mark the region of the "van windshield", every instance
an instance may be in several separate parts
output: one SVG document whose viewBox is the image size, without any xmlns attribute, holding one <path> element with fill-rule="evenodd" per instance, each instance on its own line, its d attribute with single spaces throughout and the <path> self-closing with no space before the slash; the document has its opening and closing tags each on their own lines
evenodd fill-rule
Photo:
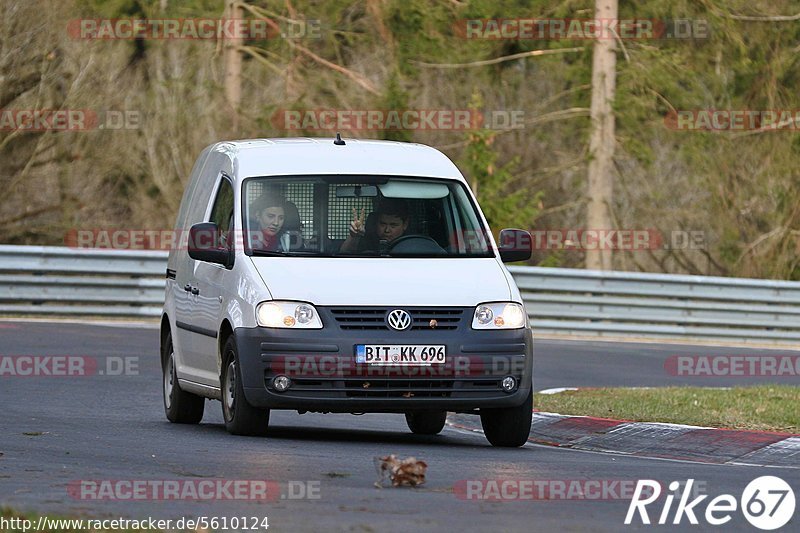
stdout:
<svg viewBox="0 0 800 533">
<path fill-rule="evenodd" d="M 465 187 L 457 181 L 383 176 L 294 176 L 247 178 L 243 184 L 243 220 L 246 253 L 254 255 L 276 255 L 346 257 L 494 257 L 486 231 Z"/>
</svg>

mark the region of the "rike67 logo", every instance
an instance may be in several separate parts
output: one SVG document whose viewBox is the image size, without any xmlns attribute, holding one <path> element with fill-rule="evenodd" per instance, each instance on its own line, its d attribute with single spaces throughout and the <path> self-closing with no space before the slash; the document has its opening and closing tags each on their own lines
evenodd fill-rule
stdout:
<svg viewBox="0 0 800 533">
<path fill-rule="evenodd" d="M 704 518 L 706 523 L 716 526 L 728 523 L 739 508 L 749 524 L 761 530 L 775 530 L 787 524 L 795 514 L 795 496 L 791 486 L 782 479 L 774 476 L 762 476 L 752 481 L 747 485 L 738 501 L 733 495 L 725 494 L 719 495 L 708 501 L 702 514 L 700 505 L 709 495 L 697 495 L 691 500 L 694 479 L 689 479 L 684 483 L 674 481 L 669 484 L 670 493 L 666 495 L 660 513 L 651 520 L 648 510 L 648 506 L 655 503 L 662 494 L 661 483 L 654 480 L 638 480 L 624 523 L 628 525 L 632 524 L 637 513 L 642 524 L 667 524 L 680 525 L 684 517 L 692 525 L 699 525 L 698 516 Z M 677 498 L 678 502 L 673 512 L 673 503 Z M 652 511 L 658 511 L 657 505 L 653 505 Z"/>
</svg>

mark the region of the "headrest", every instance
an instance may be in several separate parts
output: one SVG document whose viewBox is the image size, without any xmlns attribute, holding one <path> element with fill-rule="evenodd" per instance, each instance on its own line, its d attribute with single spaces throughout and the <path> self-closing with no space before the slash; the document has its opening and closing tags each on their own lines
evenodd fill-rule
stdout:
<svg viewBox="0 0 800 533">
<path fill-rule="evenodd" d="M 302 231 L 302 225 L 298 209 L 295 203 L 286 200 L 284 210 L 285 219 L 284 222 L 284 231 Z"/>
</svg>

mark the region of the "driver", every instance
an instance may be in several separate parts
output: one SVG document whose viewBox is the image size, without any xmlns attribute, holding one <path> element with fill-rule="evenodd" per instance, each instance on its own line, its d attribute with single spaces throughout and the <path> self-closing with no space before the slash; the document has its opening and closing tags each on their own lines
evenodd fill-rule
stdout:
<svg viewBox="0 0 800 533">
<path fill-rule="evenodd" d="M 378 251 L 380 247 L 380 240 L 389 243 L 404 235 L 409 225 L 408 205 L 405 201 L 397 199 L 384 199 L 376 210 L 377 222 L 374 231 L 370 235 L 366 235 L 365 218 L 365 210 L 362 209 L 360 215 L 353 207 L 353 219 L 349 227 L 349 236 L 342 244 L 339 252 L 350 253 L 356 253 L 368 250 Z"/>
</svg>

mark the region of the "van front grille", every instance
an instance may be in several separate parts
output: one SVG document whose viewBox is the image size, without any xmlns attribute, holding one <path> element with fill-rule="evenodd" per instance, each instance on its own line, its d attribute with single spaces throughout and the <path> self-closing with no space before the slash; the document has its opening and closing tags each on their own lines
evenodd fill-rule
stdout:
<svg viewBox="0 0 800 533">
<path fill-rule="evenodd" d="M 397 398 L 401 397 L 410 398 L 416 397 L 421 398 L 450 397 L 453 387 L 453 380 L 409 380 L 405 381 L 393 380 L 378 380 L 373 379 L 356 381 L 352 380 L 345 381 L 345 392 L 347 397 L 370 397 Z"/>
<path fill-rule="evenodd" d="M 342 330 L 389 330 L 386 320 L 387 314 L 395 308 L 353 307 L 337 307 L 329 310 Z M 458 308 L 432 308 L 403 308 L 411 315 L 412 321 L 411 330 L 457 330 L 464 316 L 464 309 Z"/>
<path fill-rule="evenodd" d="M 289 390 L 282 394 L 288 397 L 314 397 L 320 394 L 331 393 L 350 398 L 450 398 L 454 392 L 474 397 L 502 394 L 500 380 L 496 378 L 464 380 L 448 379 L 419 379 L 405 380 L 393 378 L 384 379 L 376 378 L 309 378 L 295 377 Z M 271 391 L 270 377 L 266 377 L 265 384 Z"/>
</svg>

